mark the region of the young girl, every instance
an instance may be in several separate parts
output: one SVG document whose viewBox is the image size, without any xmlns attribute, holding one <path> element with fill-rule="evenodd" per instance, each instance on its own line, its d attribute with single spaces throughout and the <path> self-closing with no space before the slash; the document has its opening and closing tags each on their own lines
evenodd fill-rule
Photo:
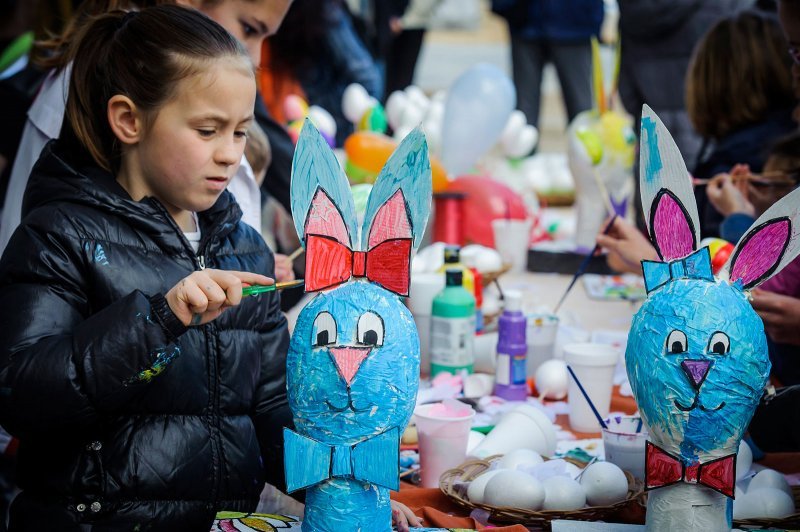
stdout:
<svg viewBox="0 0 800 532">
<path fill-rule="evenodd" d="M 282 427 L 291 423 L 285 395 L 285 355 L 289 339 L 276 292 L 241 299 L 242 284 L 272 284 L 273 256 L 255 230 L 240 221 L 241 211 L 225 188 L 241 161 L 256 92 L 251 60 L 239 42 L 219 25 L 194 10 L 166 5 L 135 12 L 111 12 L 92 21 L 79 39 L 69 85 L 66 119 L 60 139 L 46 147 L 32 175 L 25 209 L 30 212 L 12 238 L 0 266 L 0 423 L 21 440 L 19 458 L 20 493 L 11 506 L 10 530 L 208 530 L 217 510 L 254 510 L 264 481 L 283 486 Z"/>
</svg>

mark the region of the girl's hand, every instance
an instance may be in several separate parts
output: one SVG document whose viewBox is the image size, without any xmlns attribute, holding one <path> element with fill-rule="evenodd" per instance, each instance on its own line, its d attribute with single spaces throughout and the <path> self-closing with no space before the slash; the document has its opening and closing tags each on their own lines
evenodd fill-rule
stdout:
<svg viewBox="0 0 800 532">
<path fill-rule="evenodd" d="M 172 311 L 185 326 L 205 324 L 215 319 L 226 309 L 239 304 L 242 297 L 242 284 L 247 283 L 251 285 L 272 285 L 275 281 L 268 277 L 254 273 L 211 269 L 207 269 L 200 271 L 196 271 L 183 279 L 168 291 L 165 298 Z"/>
<path fill-rule="evenodd" d="M 800 345 L 800 299 L 759 289 L 751 291 L 751 304 L 763 321 L 765 330 L 771 339 L 775 342 L 796 345 Z"/>
<path fill-rule="evenodd" d="M 641 260 L 659 260 L 656 251 L 646 236 L 635 227 L 623 219 L 618 217 L 606 235 L 598 234 L 596 238 L 597 244 L 608 251 L 607 260 L 609 267 L 618 272 L 642 273 Z M 603 224 L 604 228 L 611 220 L 607 220 Z"/>
<path fill-rule="evenodd" d="M 282 282 L 292 281 L 296 278 L 293 270 L 293 263 L 287 255 L 276 254 L 274 255 L 275 261 L 275 276 L 277 281 Z"/>
<path fill-rule="evenodd" d="M 409 532 L 409 525 L 413 527 L 422 527 L 422 519 L 413 514 L 413 512 L 404 504 L 392 500 L 390 501 L 392 512 L 392 525 L 397 528 L 398 532 Z"/>
<path fill-rule="evenodd" d="M 737 169 L 735 166 L 733 174 L 726 174 L 724 173 L 714 176 L 708 184 L 706 191 L 707 196 L 712 205 L 724 216 L 729 216 L 734 213 L 743 213 L 754 217 L 754 210 L 753 206 L 742 192 L 741 184 L 745 180 L 739 179 L 735 181 L 735 176 L 742 172 L 735 173 Z"/>
</svg>

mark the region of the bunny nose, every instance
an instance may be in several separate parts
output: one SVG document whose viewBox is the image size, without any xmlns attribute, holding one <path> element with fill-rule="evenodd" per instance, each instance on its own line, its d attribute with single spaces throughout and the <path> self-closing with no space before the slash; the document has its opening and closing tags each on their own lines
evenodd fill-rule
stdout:
<svg viewBox="0 0 800 532">
<path fill-rule="evenodd" d="M 344 379 L 348 387 L 360 366 L 369 353 L 372 348 L 346 347 L 329 348 L 334 360 L 334 361 L 341 375 Z"/>
<path fill-rule="evenodd" d="M 706 377 L 711 365 L 711 361 L 703 360 L 692 360 L 688 359 L 681 362 L 681 366 L 683 370 L 689 378 L 690 382 L 695 389 L 699 389 Z"/>
</svg>

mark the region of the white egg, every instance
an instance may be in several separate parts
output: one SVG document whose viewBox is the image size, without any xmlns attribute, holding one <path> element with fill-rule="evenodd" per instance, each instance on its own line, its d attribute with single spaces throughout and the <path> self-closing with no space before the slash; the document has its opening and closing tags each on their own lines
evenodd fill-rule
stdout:
<svg viewBox="0 0 800 532">
<path fill-rule="evenodd" d="M 404 90 L 407 97 L 409 101 L 418 107 L 422 108 L 426 110 L 430 103 L 430 101 L 422 89 L 415 85 L 411 85 Z"/>
<path fill-rule="evenodd" d="M 562 360 L 558 359 L 554 359 L 543 362 L 535 372 L 535 382 L 538 392 L 548 399 L 560 400 L 567 396 L 569 384 L 569 377 L 566 363 Z"/>
<path fill-rule="evenodd" d="M 542 483 L 529 475 L 518 471 L 502 470 L 492 477 L 485 486 L 484 495 L 484 502 L 489 505 L 532 510 L 539 510 L 544 500 L 545 495 Z"/>
<path fill-rule="evenodd" d="M 502 143 L 505 144 L 514 140 L 522 129 L 527 123 L 526 115 L 521 110 L 514 110 L 509 116 L 500 137 Z"/>
<path fill-rule="evenodd" d="M 538 130 L 532 126 L 525 126 L 517 132 L 515 136 L 508 139 L 504 139 L 501 143 L 504 153 L 507 157 L 514 158 L 519 158 L 527 156 L 531 151 L 535 145 L 538 139 Z"/>
<path fill-rule="evenodd" d="M 586 496 L 583 487 L 577 482 L 571 478 L 563 476 L 554 476 L 543 481 L 545 493 L 545 498 L 542 509 L 545 510 L 560 510 L 565 511 L 574 510 L 582 508 L 586 505 Z"/>
<path fill-rule="evenodd" d="M 392 129 L 396 129 L 400 125 L 400 121 L 405 108 L 408 104 L 408 98 L 404 91 L 393 91 L 387 100 L 385 107 L 385 112 L 387 120 Z"/>
<path fill-rule="evenodd" d="M 738 519 L 763 518 L 772 518 L 776 519 L 786 517 L 794 513 L 795 509 L 792 497 L 788 495 L 779 489 L 773 488 L 759 488 L 750 490 L 742 497 L 734 500 L 733 509 L 733 518 Z"/>
<path fill-rule="evenodd" d="M 342 111 L 347 120 L 353 123 L 357 123 L 369 108 L 371 98 L 364 87 L 356 83 L 352 83 L 346 87 L 342 97 Z"/>
<path fill-rule="evenodd" d="M 747 488 L 747 492 L 762 488 L 770 488 L 779 489 L 791 497 L 792 497 L 792 490 L 784 475 L 772 469 L 764 469 L 756 474 L 751 480 Z"/>
<path fill-rule="evenodd" d="M 408 102 L 400 117 L 400 122 L 398 127 L 402 129 L 412 129 L 420 125 L 425 118 L 425 110 L 413 102 Z"/>
<path fill-rule="evenodd" d="M 309 106 L 308 116 L 309 118 L 319 131 L 326 134 L 331 137 L 335 137 L 337 129 L 337 126 L 335 120 L 329 112 L 323 108 L 316 105 Z"/>
<path fill-rule="evenodd" d="M 480 504 L 484 503 L 485 490 L 486 486 L 490 479 L 502 470 L 497 469 L 484 472 L 484 473 L 470 482 L 467 489 L 467 496 L 470 501 L 474 503 Z"/>
<path fill-rule="evenodd" d="M 736 460 L 736 479 L 739 480 L 743 479 L 749 472 L 752 464 L 753 458 L 752 451 L 747 443 L 741 440 L 739 447 Z"/>
<path fill-rule="evenodd" d="M 544 462 L 540 454 L 530 449 L 516 449 L 506 454 L 500 461 L 500 468 L 515 470 L 520 466 L 532 466 Z"/>
<path fill-rule="evenodd" d="M 622 470 L 617 466 L 609 462 L 596 462 L 587 468 L 581 477 L 580 482 L 586 493 L 586 498 L 589 506 L 605 506 L 613 504 L 623 500 L 627 497 L 628 487 L 628 482 L 626 477 Z"/>
</svg>

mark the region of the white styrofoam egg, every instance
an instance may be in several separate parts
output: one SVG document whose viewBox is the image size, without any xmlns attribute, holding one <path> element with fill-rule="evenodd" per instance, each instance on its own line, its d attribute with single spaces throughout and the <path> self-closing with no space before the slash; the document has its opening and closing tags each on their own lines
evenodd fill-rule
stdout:
<svg viewBox="0 0 800 532">
<path fill-rule="evenodd" d="M 749 446 L 745 441 L 741 441 L 739 447 L 736 460 L 736 480 L 742 480 L 749 472 L 752 465 L 753 458 L 752 451 Z"/>
<path fill-rule="evenodd" d="M 586 498 L 589 506 L 605 506 L 613 504 L 623 500 L 627 497 L 628 487 L 628 482 L 626 477 L 622 470 L 617 466 L 609 462 L 597 462 L 588 466 L 581 477 L 580 482 L 586 493 Z"/>
<path fill-rule="evenodd" d="M 364 114 L 370 107 L 371 97 L 363 86 L 356 83 L 352 83 L 346 87 L 342 97 L 342 111 L 346 119 L 353 123 L 358 123 Z"/>
<path fill-rule="evenodd" d="M 560 359 L 553 359 L 543 362 L 535 372 L 535 382 L 536 388 L 540 394 L 549 399 L 558 400 L 563 399 L 567 394 L 569 386 L 569 377 L 566 363 Z"/>
<path fill-rule="evenodd" d="M 406 95 L 409 101 L 419 108 L 426 110 L 430 103 L 429 99 L 421 88 L 415 85 L 410 85 L 404 89 Z"/>
<path fill-rule="evenodd" d="M 469 267 L 475 267 L 478 271 L 482 273 L 499 271 L 502 267 L 502 256 L 495 250 L 485 246 L 473 244 L 462 247 L 460 257 L 463 263 Z"/>
<path fill-rule="evenodd" d="M 391 93 L 387 99 L 385 107 L 385 112 L 387 121 L 394 131 L 401 123 L 400 121 L 405 108 L 408 104 L 408 98 L 405 92 L 397 90 Z"/>
<path fill-rule="evenodd" d="M 519 158 L 527 156 L 532 150 L 538 140 L 538 131 L 534 126 L 526 125 L 518 131 L 516 135 L 508 139 L 503 139 L 501 144 L 505 155 L 511 158 Z"/>
<path fill-rule="evenodd" d="M 470 430 L 468 435 L 467 450 L 467 455 L 469 455 L 470 451 L 479 445 L 482 440 L 485 439 L 486 435 L 478 431 Z"/>
<path fill-rule="evenodd" d="M 766 487 L 764 488 L 750 489 L 743 497 L 735 499 L 733 505 L 733 518 L 738 519 L 763 518 L 772 518 L 776 519 L 786 517 L 794 513 L 795 510 L 793 498 L 779 489 Z"/>
<path fill-rule="evenodd" d="M 502 470 L 489 480 L 485 487 L 484 494 L 484 502 L 490 505 L 532 510 L 540 510 L 544 501 L 545 493 L 541 482 L 529 475 L 518 471 Z"/>
<path fill-rule="evenodd" d="M 553 476 L 543 481 L 543 485 L 545 492 L 545 498 L 542 509 L 545 510 L 558 510 L 565 511 L 576 510 L 582 508 L 586 505 L 586 496 L 583 487 L 576 481 L 571 478 L 563 476 Z"/>
<path fill-rule="evenodd" d="M 319 131 L 331 137 L 335 137 L 337 130 L 337 126 L 335 120 L 329 112 L 320 106 L 313 105 L 309 107 L 308 116 L 309 118 Z"/>
<path fill-rule="evenodd" d="M 425 120 L 425 113 L 424 109 L 413 102 L 409 101 L 405 107 L 400 117 L 399 128 L 405 128 L 412 129 L 420 125 Z"/>
<path fill-rule="evenodd" d="M 530 449 L 524 448 L 511 451 L 500 459 L 500 468 L 515 470 L 520 466 L 532 466 L 543 463 L 543 459 L 540 454 Z"/>
<path fill-rule="evenodd" d="M 790 486 L 784 475 L 772 469 L 763 469 L 756 474 L 751 480 L 747 488 L 747 492 L 762 488 L 770 488 L 779 489 L 791 497 L 792 497 L 792 491 Z"/>
<path fill-rule="evenodd" d="M 502 470 L 500 469 L 493 469 L 485 472 L 470 482 L 467 489 L 467 496 L 470 501 L 474 503 L 483 504 L 485 491 L 486 486 L 490 479 Z"/>
<path fill-rule="evenodd" d="M 510 142 L 517 136 L 520 131 L 527 123 L 526 115 L 521 110 L 513 110 L 509 116 L 500 137 L 502 143 Z"/>
<path fill-rule="evenodd" d="M 413 129 L 412 127 L 407 127 L 402 125 L 392 129 L 394 129 L 393 138 L 399 142 L 403 140 Z"/>
</svg>

